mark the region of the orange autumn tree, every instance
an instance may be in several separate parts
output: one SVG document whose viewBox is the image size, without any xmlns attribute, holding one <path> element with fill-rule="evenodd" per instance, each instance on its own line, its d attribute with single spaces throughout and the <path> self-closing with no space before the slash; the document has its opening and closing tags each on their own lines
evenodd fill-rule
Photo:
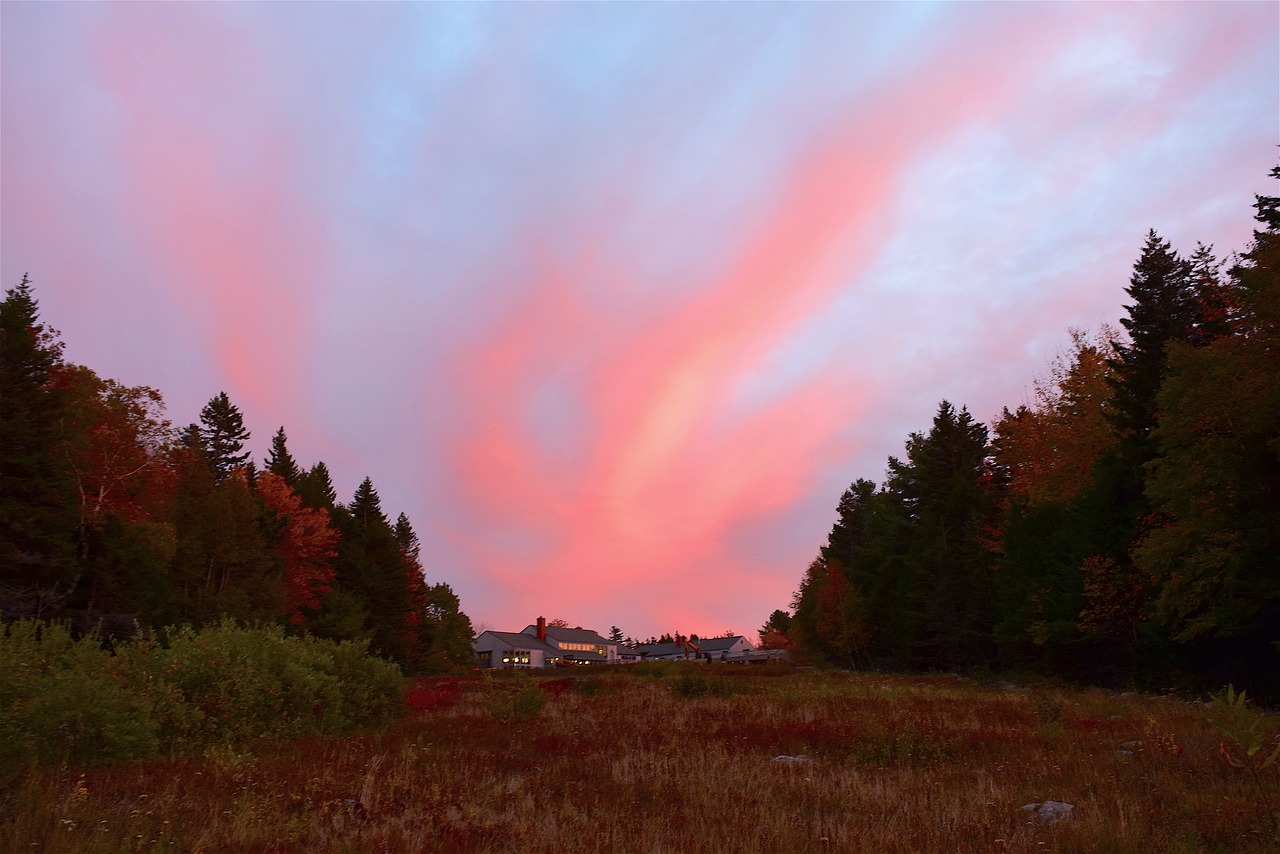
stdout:
<svg viewBox="0 0 1280 854">
<path fill-rule="evenodd" d="M 308 613 L 319 609 L 322 597 L 332 589 L 335 573 L 332 562 L 336 555 L 338 532 L 330 527 L 328 514 L 323 511 L 306 507 L 281 476 L 265 470 L 254 479 L 256 492 L 265 505 L 275 513 L 281 524 L 274 547 L 284 569 L 286 599 L 290 621 L 300 627 L 308 624 Z"/>
<path fill-rule="evenodd" d="M 1114 445 L 1117 438 L 1104 416 L 1104 403 L 1111 398 L 1108 361 L 1114 357 L 1117 332 L 1105 324 L 1093 340 L 1083 331 L 1071 328 L 1072 349 L 1052 362 L 1048 376 L 1036 378 L 1033 403 L 1011 412 L 1006 408 L 995 426 L 996 459 L 1007 473 L 1009 491 L 1034 506 L 1071 500 L 1090 480 L 1092 469 L 1102 454 Z"/>
</svg>

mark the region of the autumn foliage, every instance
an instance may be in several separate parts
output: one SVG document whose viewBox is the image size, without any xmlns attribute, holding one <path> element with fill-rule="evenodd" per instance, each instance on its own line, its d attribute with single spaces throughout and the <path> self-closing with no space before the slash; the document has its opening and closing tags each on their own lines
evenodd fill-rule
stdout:
<svg viewBox="0 0 1280 854">
<path fill-rule="evenodd" d="M 1254 695 L 1280 701 L 1280 445 L 1276 439 L 1280 408 L 1280 197 L 1260 196 L 1255 207 L 1259 224 L 1252 245 L 1229 266 L 1203 245 L 1185 257 L 1152 230 L 1146 237 L 1130 278 L 1121 332 L 1105 326 L 1095 335 L 1072 329 L 1069 347 L 1034 384 L 1031 399 L 997 418 L 990 432 L 944 400 L 928 431 L 910 435 L 904 459 L 890 457 L 883 485 L 859 479 L 841 497 L 829 539 L 801 578 L 787 635 L 803 658 L 844 666 L 917 669 L 998 668 L 1035 669 L 1106 684 L 1193 689 L 1246 684 Z"/>
<path fill-rule="evenodd" d="M 322 461 L 304 471 L 291 456 L 283 427 L 276 432 L 262 472 L 251 461 L 243 416 L 225 392 L 212 397 L 196 422 L 176 432 L 166 418 L 161 393 L 146 387 L 128 387 L 65 360 L 59 334 L 42 323 L 30 281 L 25 279 L 0 302 L 0 566 L 0 613 L 5 621 L 24 618 L 68 620 L 76 631 L 127 637 L 147 628 L 218 623 L 228 617 L 246 622 L 286 624 L 293 632 L 368 643 L 370 650 L 416 672 L 437 672 L 470 664 L 470 623 L 447 584 L 427 584 L 412 525 L 402 513 L 394 525 L 383 515 L 373 482 L 366 478 L 348 505 L 339 503 Z"/>
<path fill-rule="evenodd" d="M 291 622 L 299 626 L 307 624 L 307 615 L 320 609 L 323 597 L 332 590 L 335 574 L 332 562 L 337 555 L 336 548 L 338 533 L 330 526 L 328 514 L 302 505 L 301 500 L 281 477 L 268 470 L 259 474 L 255 480 L 256 492 L 266 506 L 275 514 L 279 529 L 274 549 L 282 565 L 285 579 L 286 602 Z"/>
</svg>

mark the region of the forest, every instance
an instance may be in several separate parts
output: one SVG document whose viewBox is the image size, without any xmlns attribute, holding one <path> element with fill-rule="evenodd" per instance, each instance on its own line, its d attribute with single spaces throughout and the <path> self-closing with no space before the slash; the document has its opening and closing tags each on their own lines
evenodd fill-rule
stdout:
<svg viewBox="0 0 1280 854">
<path fill-rule="evenodd" d="M 811 661 L 843 667 L 914 671 L 986 669 L 1046 673 L 1104 686 L 1191 691 L 1247 684 L 1253 697 L 1280 698 L 1280 197 L 1257 196 L 1254 241 L 1241 253 L 1221 261 L 1203 244 L 1185 256 L 1151 230 L 1133 267 L 1121 330 L 1071 331 L 1071 346 L 1036 383 L 1027 404 L 1004 410 L 989 429 L 963 408 L 943 400 L 928 429 L 908 436 L 903 457 L 890 457 L 882 484 L 860 477 L 841 495 L 828 540 L 804 572 L 788 611 L 776 610 L 762 629 L 766 645 L 789 646 Z"/>
<path fill-rule="evenodd" d="M 66 360 L 60 333 L 42 321 L 31 281 L 25 276 L 0 303 L 0 611 L 6 623 L 23 619 L 65 622 L 77 635 L 93 632 L 108 640 L 175 626 L 211 626 L 227 619 L 243 624 L 276 625 L 295 635 L 361 643 L 411 673 L 430 674 L 470 664 L 472 628 L 449 584 L 426 582 L 417 537 L 405 513 L 391 521 L 370 478 L 365 478 L 347 504 L 339 501 L 324 462 L 303 467 L 292 457 L 283 426 L 275 434 L 261 468 L 251 459 L 243 415 L 224 391 L 208 401 L 196 423 L 176 430 L 166 418 L 162 395 L 150 387 L 129 387 Z"/>
</svg>

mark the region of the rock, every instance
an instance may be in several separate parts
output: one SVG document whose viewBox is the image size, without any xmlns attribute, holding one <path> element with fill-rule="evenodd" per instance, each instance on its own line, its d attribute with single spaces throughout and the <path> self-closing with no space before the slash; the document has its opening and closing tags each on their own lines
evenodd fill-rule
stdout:
<svg viewBox="0 0 1280 854">
<path fill-rule="evenodd" d="M 1130 758 L 1134 755 L 1130 750 L 1118 749 L 1113 752 L 1117 757 L 1126 758 Z"/>
<path fill-rule="evenodd" d="M 1069 817 L 1074 809 L 1073 805 L 1062 802 L 1052 801 L 1046 801 L 1041 803 L 1029 803 L 1023 806 L 1023 810 L 1031 812 L 1035 821 L 1046 824 L 1054 824 Z"/>
<path fill-rule="evenodd" d="M 773 762 L 792 763 L 802 763 L 810 761 L 805 755 L 801 754 L 802 755 L 781 755 L 775 756 L 772 760 Z"/>
</svg>

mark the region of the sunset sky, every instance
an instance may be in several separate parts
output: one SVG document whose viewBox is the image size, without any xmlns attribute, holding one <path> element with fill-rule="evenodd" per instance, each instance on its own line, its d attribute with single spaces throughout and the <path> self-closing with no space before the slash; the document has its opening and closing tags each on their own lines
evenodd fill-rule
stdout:
<svg viewBox="0 0 1280 854">
<path fill-rule="evenodd" d="M 671 4 L 5 3 L 0 8 L 0 273 L 7 290 L 29 272 L 46 321 L 63 331 L 68 358 L 122 382 L 161 389 L 174 424 L 185 425 L 222 389 L 244 413 L 258 460 L 281 424 L 301 465 L 326 461 L 344 502 L 368 474 L 392 517 L 405 510 L 418 530 L 429 580 L 451 583 L 476 626 L 518 631 L 539 615 L 626 634 L 754 632 L 790 595 L 830 528 L 841 491 L 858 476 L 879 480 L 911 430 L 924 430 L 944 397 L 987 422 L 1017 404 L 1076 327 L 1093 330 L 1122 316 L 1129 272 L 1150 227 L 1188 254 L 1201 240 L 1225 255 L 1248 242 L 1254 193 L 1273 193 L 1280 132 L 1280 4 L 1226 3 Z"/>
</svg>

